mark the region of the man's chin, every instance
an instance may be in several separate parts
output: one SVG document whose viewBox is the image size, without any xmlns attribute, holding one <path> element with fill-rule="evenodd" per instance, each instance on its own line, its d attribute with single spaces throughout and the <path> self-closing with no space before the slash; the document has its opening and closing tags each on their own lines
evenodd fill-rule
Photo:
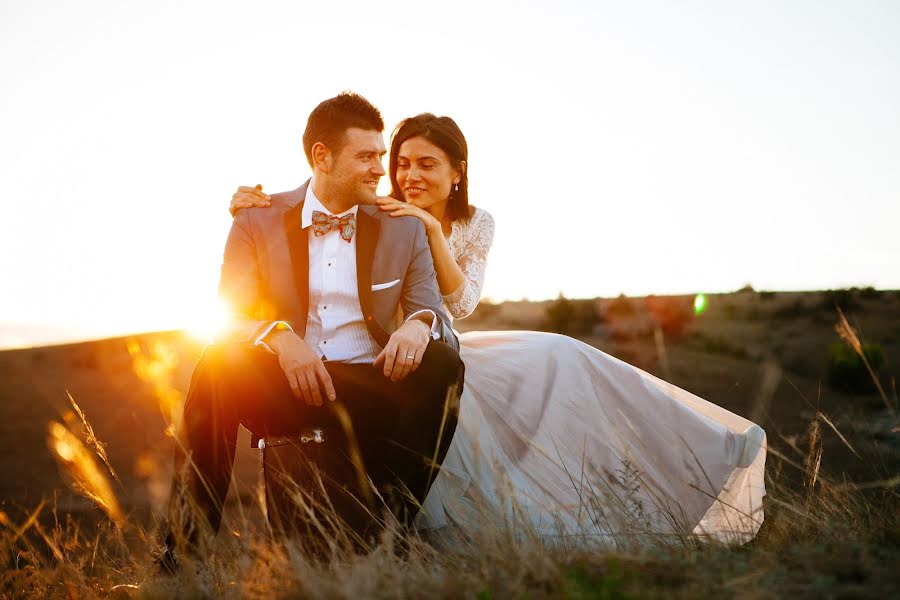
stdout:
<svg viewBox="0 0 900 600">
<path fill-rule="evenodd" d="M 368 186 L 363 186 L 359 191 L 359 199 L 358 204 L 363 205 L 367 205 L 376 204 L 377 194 L 377 188 Z"/>
</svg>

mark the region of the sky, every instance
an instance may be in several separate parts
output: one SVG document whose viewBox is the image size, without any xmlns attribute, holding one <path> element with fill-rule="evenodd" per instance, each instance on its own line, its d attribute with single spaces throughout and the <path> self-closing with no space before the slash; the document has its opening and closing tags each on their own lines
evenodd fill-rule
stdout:
<svg viewBox="0 0 900 600">
<path fill-rule="evenodd" d="M 231 222 L 227 207 L 235 187 L 260 183 L 271 192 L 297 188 L 310 175 L 300 142 L 307 115 L 318 102 L 350 88 L 380 107 L 389 131 L 400 119 L 426 111 L 453 117 L 468 137 L 470 201 L 492 213 L 497 225 L 483 296 L 497 300 L 735 291 L 748 282 L 757 289 L 796 290 L 860 286 L 900 289 L 900 34 L 900 4 L 894 1 L 614 2 L 393 1 L 375 2 L 85 2 L 0 0 L 0 180 L 3 190 L 0 236 L 0 348 L 180 327 L 196 323 L 212 312 L 223 245 Z"/>
</svg>

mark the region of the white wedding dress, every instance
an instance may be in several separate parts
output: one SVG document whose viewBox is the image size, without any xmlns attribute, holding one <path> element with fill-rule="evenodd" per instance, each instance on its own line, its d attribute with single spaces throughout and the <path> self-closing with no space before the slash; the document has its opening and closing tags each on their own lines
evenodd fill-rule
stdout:
<svg viewBox="0 0 900 600">
<path fill-rule="evenodd" d="M 753 423 L 575 339 L 556 334 L 528 331 L 487 331 L 460 335 L 461 356 L 466 368 L 458 425 L 445 459 L 417 519 L 418 528 L 463 532 L 470 537 L 493 527 L 521 539 L 536 537 L 545 542 L 569 546 L 646 544 L 691 534 L 730 543 L 743 543 L 753 538 L 763 521 L 765 432 Z M 454 222 L 448 245 L 466 277 L 464 285 L 443 300 L 450 314 L 458 318 L 472 313 L 479 299 L 494 228 L 493 218 L 478 208 L 468 222 Z"/>
</svg>

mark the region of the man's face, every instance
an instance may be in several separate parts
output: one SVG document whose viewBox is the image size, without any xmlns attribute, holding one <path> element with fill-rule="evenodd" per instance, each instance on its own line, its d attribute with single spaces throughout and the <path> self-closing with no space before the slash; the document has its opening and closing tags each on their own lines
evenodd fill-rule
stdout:
<svg viewBox="0 0 900 600">
<path fill-rule="evenodd" d="M 354 204 L 373 204 L 377 196 L 376 191 L 379 179 L 386 174 L 381 162 L 387 150 L 382 135 L 379 131 L 350 128 L 344 133 L 344 145 L 333 159 L 333 167 L 329 178 L 333 183 L 333 190 L 347 201 Z"/>
</svg>

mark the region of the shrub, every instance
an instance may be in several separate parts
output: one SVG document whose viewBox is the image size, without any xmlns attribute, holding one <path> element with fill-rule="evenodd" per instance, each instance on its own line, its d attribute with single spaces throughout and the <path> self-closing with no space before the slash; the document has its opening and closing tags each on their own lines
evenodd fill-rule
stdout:
<svg viewBox="0 0 900 600">
<path fill-rule="evenodd" d="M 854 288 L 847 289 L 827 290 L 823 293 L 823 308 L 833 311 L 836 307 L 846 312 L 853 310 L 857 310 L 861 308 L 858 296 L 858 290 Z"/>
<path fill-rule="evenodd" d="M 868 286 L 861 289 L 859 293 L 862 298 L 867 299 L 877 299 L 882 297 L 882 291 L 878 290 L 872 286 Z"/>
<path fill-rule="evenodd" d="M 594 300 L 570 300 L 561 294 L 558 298 L 547 307 L 545 320 L 541 328 L 546 331 L 567 334 L 590 334 L 599 320 Z"/>
<path fill-rule="evenodd" d="M 481 300 L 476 307 L 472 314 L 469 315 L 468 319 L 475 321 L 489 320 L 490 319 L 497 316 L 500 310 L 500 304 L 496 304 L 485 300 Z"/>
<path fill-rule="evenodd" d="M 776 292 L 774 291 L 760 291 L 759 296 L 761 300 L 771 300 L 775 298 L 776 296 Z"/>
<path fill-rule="evenodd" d="M 837 342 L 829 346 L 827 371 L 829 384 L 835 388 L 851 392 L 864 393 L 871 393 L 877 389 L 861 357 L 851 348 L 843 342 Z M 884 353 L 880 345 L 870 344 L 862 344 L 862 351 L 873 370 L 877 372 L 884 362 Z"/>
<path fill-rule="evenodd" d="M 636 308 L 633 302 L 623 294 L 611 300 L 606 304 L 604 312 L 609 317 L 620 317 L 631 316 L 636 313 Z"/>
<path fill-rule="evenodd" d="M 777 319 L 794 319 L 810 315 L 811 310 L 806 305 L 802 298 L 797 298 L 792 302 L 784 305 L 777 308 L 773 313 L 773 317 Z"/>
</svg>

